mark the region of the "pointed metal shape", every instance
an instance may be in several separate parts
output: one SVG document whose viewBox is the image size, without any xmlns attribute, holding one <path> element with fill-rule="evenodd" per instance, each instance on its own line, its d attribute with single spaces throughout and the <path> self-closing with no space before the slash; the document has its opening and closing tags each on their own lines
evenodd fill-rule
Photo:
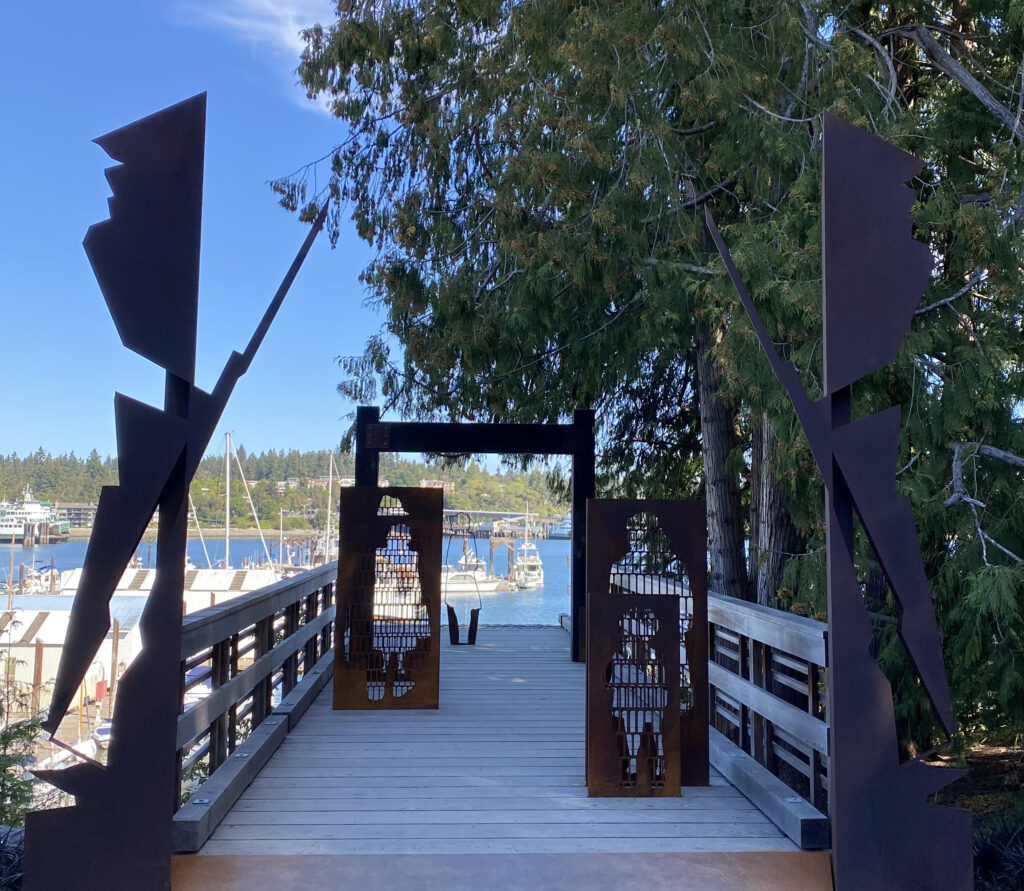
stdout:
<svg viewBox="0 0 1024 891">
<path fill-rule="evenodd" d="M 855 569 L 853 510 L 857 512 L 900 606 L 899 633 L 946 732 L 956 729 L 942 658 L 941 645 L 909 500 L 894 493 L 900 414 L 898 407 L 851 423 L 851 383 L 889 364 L 897 355 L 932 269 L 929 247 L 912 239 L 909 212 L 914 193 L 903 184 L 924 166 L 917 159 L 830 115 L 825 114 L 823 203 L 825 398 L 811 404 L 794 367 L 781 361 L 709 213 L 708 227 L 776 375 L 789 394 L 824 480 L 826 493 L 829 636 L 828 661 L 829 768 L 833 874 L 836 888 L 971 888 L 970 814 L 928 804 L 927 796 L 958 778 L 956 773 L 921 763 L 900 765 L 891 688 L 872 654 L 872 629 Z"/>
<path fill-rule="evenodd" d="M 928 246 L 913 239 L 909 214 L 915 195 L 905 183 L 920 171 L 924 162 L 828 113 L 824 115 L 823 209 L 824 341 L 825 391 L 829 395 L 894 361 L 933 269 L 933 259 Z"/>
<path fill-rule="evenodd" d="M 853 496 L 853 503 L 899 606 L 899 632 L 929 698 L 946 732 L 950 735 L 957 730 L 943 659 L 939 633 L 921 556 L 918 536 L 909 498 L 895 493 L 895 471 L 901 415 L 899 405 L 859 420 L 832 432 L 833 453 L 843 477 Z"/>
<path fill-rule="evenodd" d="M 154 512 L 163 488 L 187 441 L 187 422 L 146 404 L 116 393 L 115 399 L 120 485 L 102 489 L 80 583 L 72 608 L 48 714 L 42 726 L 51 733 L 56 732 L 110 627 L 109 601 Z"/>
<path fill-rule="evenodd" d="M 205 92 L 94 140 L 121 166 L 108 169 L 107 178 L 112 190 L 109 220 L 91 226 L 83 243 L 123 344 L 190 383 L 194 378 L 198 292 L 206 104 Z"/>
</svg>

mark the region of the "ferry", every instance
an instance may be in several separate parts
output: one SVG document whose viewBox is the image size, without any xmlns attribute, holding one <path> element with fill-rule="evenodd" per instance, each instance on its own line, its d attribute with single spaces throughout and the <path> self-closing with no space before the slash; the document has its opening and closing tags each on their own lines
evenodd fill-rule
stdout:
<svg viewBox="0 0 1024 891">
<path fill-rule="evenodd" d="M 67 539 L 70 535 L 70 523 L 65 519 L 60 518 L 50 502 L 39 502 L 33 496 L 30 489 L 26 488 L 21 501 L 13 504 L 6 502 L 0 502 L 0 542 L 25 543 L 26 531 L 30 534 L 30 544 L 48 543 Z"/>
</svg>

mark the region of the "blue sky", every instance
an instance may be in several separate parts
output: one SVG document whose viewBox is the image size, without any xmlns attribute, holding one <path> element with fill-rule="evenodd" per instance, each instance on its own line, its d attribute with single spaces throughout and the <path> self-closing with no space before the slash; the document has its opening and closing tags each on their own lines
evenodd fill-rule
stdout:
<svg viewBox="0 0 1024 891">
<path fill-rule="evenodd" d="M 243 349 L 307 231 L 277 204 L 266 182 L 323 155 L 343 137 L 342 125 L 306 99 L 293 74 L 301 46 L 296 32 L 313 21 L 332 22 L 332 3 L 319 0 L 98 0 L 88 3 L 60 1 L 54 6 L 6 5 L 0 56 L 2 207 L 0 214 L 0 357 L 0 454 L 24 454 L 40 447 L 54 453 L 115 454 L 114 390 L 162 406 L 163 371 L 121 346 L 81 245 L 88 226 L 107 217 L 105 169 L 113 163 L 91 139 L 204 90 L 208 98 L 197 383 L 210 389 L 232 349 Z M 224 431 L 249 450 L 334 448 L 348 425 L 343 416 L 352 409 L 334 390 L 341 375 L 333 357 L 356 352 L 380 324 L 375 313 L 363 307 L 364 293 L 357 277 L 371 255 L 349 228 L 333 251 L 324 235 L 314 247 L 249 372 L 241 379 L 210 447 L 222 450 Z"/>
</svg>

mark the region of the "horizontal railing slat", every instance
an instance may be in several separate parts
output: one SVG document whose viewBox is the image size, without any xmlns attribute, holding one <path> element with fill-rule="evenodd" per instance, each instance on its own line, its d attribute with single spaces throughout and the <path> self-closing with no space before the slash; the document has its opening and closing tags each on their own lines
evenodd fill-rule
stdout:
<svg viewBox="0 0 1024 891">
<path fill-rule="evenodd" d="M 708 592 L 708 619 L 711 624 L 727 627 L 743 636 L 755 639 L 769 646 L 818 665 L 825 665 L 825 645 L 827 625 L 821 622 L 726 596 Z"/>
<path fill-rule="evenodd" d="M 254 661 L 250 666 L 223 685 L 212 690 L 209 695 L 192 706 L 179 717 L 177 743 L 180 748 L 193 740 L 209 726 L 213 719 L 250 694 L 260 682 L 272 676 L 288 657 L 300 651 L 308 640 L 317 635 L 334 619 L 335 607 L 331 606 L 311 622 L 300 627 L 298 631 L 268 652 Z"/>
<path fill-rule="evenodd" d="M 181 658 L 186 659 L 190 656 L 245 629 L 259 621 L 266 619 L 288 606 L 336 581 L 337 575 L 337 561 L 319 568 L 282 581 L 215 606 L 184 616 L 183 623 Z"/>
<path fill-rule="evenodd" d="M 742 702 L 774 724 L 783 726 L 798 739 L 822 752 L 826 752 L 827 740 L 827 729 L 825 723 L 813 716 L 732 673 L 713 662 L 709 662 L 709 683 Z"/>
</svg>

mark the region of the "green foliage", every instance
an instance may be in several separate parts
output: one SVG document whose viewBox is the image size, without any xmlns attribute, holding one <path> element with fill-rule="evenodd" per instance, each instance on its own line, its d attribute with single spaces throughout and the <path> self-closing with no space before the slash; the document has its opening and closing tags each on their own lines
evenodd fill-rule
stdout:
<svg viewBox="0 0 1024 891">
<path fill-rule="evenodd" d="M 422 479 L 439 479 L 454 485 L 456 490 L 445 495 L 448 508 L 524 512 L 528 506 L 532 514 L 548 518 L 559 517 L 567 511 L 567 497 L 560 487 L 557 465 L 549 474 L 538 468 L 520 472 L 510 469 L 493 474 L 473 462 L 410 461 L 394 455 L 381 455 L 380 476 L 396 486 L 419 486 Z M 323 528 L 326 523 L 327 486 L 329 453 L 325 450 L 309 452 L 276 450 L 250 455 L 242 445 L 237 449 L 261 527 L 278 529 L 283 517 L 285 530 Z M 97 501 L 101 485 L 117 485 L 116 460 L 101 460 L 95 452 L 84 461 L 73 456 L 51 457 L 42 450 L 25 459 L 0 456 L 0 478 L 9 492 L 20 492 L 27 484 L 38 497 L 61 502 L 77 500 Z M 189 490 L 201 526 L 223 526 L 225 513 L 223 456 L 210 455 L 201 462 Z M 232 467 L 231 520 L 233 526 L 251 526 L 255 522 L 234 463 Z M 334 492 L 336 498 L 340 478 L 354 477 L 354 455 L 335 455 Z M 61 488 L 67 484 L 75 498 Z M 287 483 L 283 491 L 278 490 L 281 482 Z M 76 480 L 90 480 L 78 485 Z"/>
<path fill-rule="evenodd" d="M 42 500 L 74 502 L 96 502 L 102 485 L 117 485 L 117 461 L 110 458 L 102 459 L 94 449 L 86 459 L 77 458 L 74 453 L 54 457 L 41 448 L 24 458 L 20 458 L 15 454 L 0 456 L 0 498 L 11 500 L 19 498 L 26 487 L 31 489 L 35 497 Z"/>
<path fill-rule="evenodd" d="M 715 332 L 713 354 L 740 443 L 728 467 L 751 499 L 750 435 L 765 413 L 780 443 L 769 471 L 788 497 L 789 513 L 809 549 L 785 570 L 776 602 L 820 617 L 824 610 L 822 486 L 801 431 L 705 235 L 700 210 L 709 202 L 781 355 L 795 364 L 812 399 L 821 395 L 821 111 L 830 110 L 923 158 L 927 165 L 916 181 L 915 229 L 936 256 L 936 269 L 897 362 L 855 385 L 855 417 L 898 404 L 904 409 L 897 488 L 913 502 L 959 713 L 966 725 L 1022 731 L 1024 499 L 1020 466 L 981 452 L 972 443 L 1024 455 L 1021 416 L 1024 298 L 1021 291 L 1024 160 L 1020 151 L 1021 11 L 985 0 L 925 4 L 775 0 L 497 3 L 492 0 L 341 0 L 335 25 L 310 29 L 298 74 L 311 94 L 326 97 L 348 134 L 332 155 L 328 190 L 353 216 L 358 233 L 379 250 L 363 278 L 386 323 L 361 356 L 345 359 L 342 393 L 363 402 L 378 399 L 404 413 L 457 419 L 554 420 L 587 403 L 599 409 L 602 484 L 609 493 L 686 496 L 710 485 L 701 461 L 695 333 Z M 874 591 L 875 557 L 861 535 L 857 544 L 858 567 L 878 621 L 877 656 L 895 684 L 898 714 L 908 740 L 925 740 L 933 726 L 897 637 L 892 596 Z M 287 206 L 302 206 L 314 170 L 276 186 Z M 977 80 L 964 80 L 949 59 Z"/>
<path fill-rule="evenodd" d="M 35 780 L 25 778 L 23 774 L 28 758 L 33 754 L 36 738 L 40 731 L 40 718 L 33 718 L 6 724 L 0 730 L 0 824 L 10 826 L 24 826 L 25 815 L 33 806 Z"/>
</svg>

